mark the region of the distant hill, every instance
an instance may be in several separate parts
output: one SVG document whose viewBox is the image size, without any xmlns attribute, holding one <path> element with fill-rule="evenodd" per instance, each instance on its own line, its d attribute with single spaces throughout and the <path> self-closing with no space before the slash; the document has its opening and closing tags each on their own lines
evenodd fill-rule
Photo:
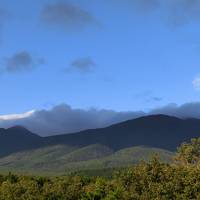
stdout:
<svg viewBox="0 0 200 200">
<path fill-rule="evenodd" d="M 38 173 L 68 173 L 76 171 L 85 170 L 98 170 L 116 168 L 122 167 L 135 164 L 142 160 L 149 160 L 154 154 L 158 154 L 162 160 L 169 163 L 173 155 L 173 153 L 165 150 L 153 148 L 141 147 L 135 147 L 123 149 L 119 151 L 114 152 L 107 147 L 97 144 L 77 149 L 66 146 L 54 146 L 16 153 L 10 155 L 6 157 L 0 159 L 0 170 L 6 171 Z"/>
<path fill-rule="evenodd" d="M 194 137 L 200 137 L 200 119 L 179 119 L 179 118 L 162 115 L 152 115 L 131 120 L 114 125 L 104 128 L 98 129 L 86 130 L 81 132 L 70 134 L 59 135 L 48 137 L 41 137 L 37 135 L 32 133 L 26 129 L 18 126 L 7 129 L 0 129 L 0 157 L 8 155 L 16 152 L 34 149 L 41 147 L 53 146 L 58 145 L 65 145 L 73 147 L 84 147 L 89 145 L 98 144 L 105 146 L 115 151 L 125 148 L 136 146 L 144 146 L 155 147 L 165 149 L 172 151 L 176 150 L 176 147 L 180 145 L 182 142 L 187 141 Z"/>
</svg>

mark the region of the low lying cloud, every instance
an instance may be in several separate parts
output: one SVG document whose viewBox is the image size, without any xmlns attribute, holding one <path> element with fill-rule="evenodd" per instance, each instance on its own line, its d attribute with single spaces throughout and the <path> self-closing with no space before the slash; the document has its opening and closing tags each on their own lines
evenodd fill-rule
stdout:
<svg viewBox="0 0 200 200">
<path fill-rule="evenodd" d="M 69 105 L 63 104 L 54 107 L 50 110 L 43 110 L 32 112 L 28 112 L 30 115 L 25 118 L 17 119 L 16 116 L 12 119 L 10 116 L 10 120 L 2 120 L 2 117 L 0 117 L 0 127 L 9 127 L 15 125 L 21 125 L 26 127 L 32 131 L 39 134 L 43 136 L 50 135 L 75 132 L 87 129 L 99 128 L 130 119 L 138 117 L 145 114 L 142 112 L 118 112 L 111 110 L 101 109 L 103 110 L 94 109 L 90 109 L 86 110 L 82 109 L 72 109 Z M 9 119 L 8 115 L 6 119 Z"/>
<path fill-rule="evenodd" d="M 147 113 L 142 111 L 118 112 L 112 110 L 100 109 L 100 110 L 92 108 L 87 110 L 81 109 L 75 109 L 65 104 L 60 105 L 56 106 L 50 110 L 46 110 L 32 111 L 25 113 L 17 115 L 8 115 L 0 116 L 0 126 L 5 128 L 16 125 L 21 125 L 29 129 L 34 132 L 39 134 L 43 136 L 52 135 L 58 134 L 71 133 L 87 129 L 100 128 L 131 119 L 137 118 L 143 116 L 159 114 L 163 114 L 177 117 L 182 118 L 196 118 L 200 119 L 200 102 L 188 103 L 179 106 L 175 104 L 170 104 L 166 106 L 160 108 L 154 109 Z"/>
<path fill-rule="evenodd" d="M 13 73 L 24 72 L 29 71 L 33 69 L 39 65 L 44 64 L 44 62 L 45 62 L 43 58 L 34 58 L 30 53 L 26 51 L 21 51 L 23 52 L 19 52 L 5 59 L 4 66 L 5 64 L 4 70 L 9 73 Z"/>
<path fill-rule="evenodd" d="M 86 73 L 91 72 L 93 71 L 96 65 L 95 61 L 92 58 L 88 57 L 82 57 L 84 58 L 79 58 L 71 62 L 70 67 L 69 66 L 68 71 L 78 71 L 82 73 Z"/>
<path fill-rule="evenodd" d="M 163 107 L 154 109 L 147 114 L 163 114 L 173 116 L 180 118 L 196 118 L 200 119 L 200 102 L 193 102 L 191 103 L 187 103 L 180 106 L 179 106 L 176 104 L 170 104 Z"/>
<path fill-rule="evenodd" d="M 43 9 L 40 17 L 42 22 L 50 27 L 56 28 L 67 31 L 72 30 L 79 30 L 84 28 L 88 26 L 88 25 L 92 25 L 96 24 L 96 20 L 94 16 L 89 12 L 85 10 L 77 5 L 70 3 L 58 2 L 60 3 L 50 4 L 46 5 Z"/>
</svg>

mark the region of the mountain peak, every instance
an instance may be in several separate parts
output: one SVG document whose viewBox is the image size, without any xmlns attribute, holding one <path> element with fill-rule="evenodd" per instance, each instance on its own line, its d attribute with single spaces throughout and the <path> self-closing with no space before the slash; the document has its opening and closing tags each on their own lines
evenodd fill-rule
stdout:
<svg viewBox="0 0 200 200">
<path fill-rule="evenodd" d="M 180 118 L 173 116 L 161 114 L 151 114 L 153 115 L 149 115 L 138 118 L 136 119 L 143 119 L 141 118 L 146 119 L 153 119 L 157 120 L 162 119 L 168 119 L 173 120 L 171 119 L 176 119 L 180 120 Z"/>
<path fill-rule="evenodd" d="M 13 126 L 7 129 L 9 131 L 10 130 L 15 131 L 13 130 L 18 131 L 24 131 L 31 132 L 29 130 L 22 126 L 16 125 L 17 126 Z"/>
<path fill-rule="evenodd" d="M 24 127 L 22 126 L 16 125 L 18 126 L 14 126 L 9 128 L 5 130 L 6 134 L 17 135 L 25 137 L 41 137 L 38 135 L 33 133 Z"/>
</svg>

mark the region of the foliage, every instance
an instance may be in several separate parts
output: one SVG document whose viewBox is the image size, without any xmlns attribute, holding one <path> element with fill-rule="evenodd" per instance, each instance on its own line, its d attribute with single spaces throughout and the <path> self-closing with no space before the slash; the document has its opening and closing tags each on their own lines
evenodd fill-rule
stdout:
<svg viewBox="0 0 200 200">
<path fill-rule="evenodd" d="M 115 172 L 112 178 L 98 177 L 90 177 L 73 174 L 73 175 L 54 177 L 47 177 L 25 176 L 16 175 L 9 173 L 8 175 L 0 176 L 0 200 L 152 200 L 164 200 L 175 199 L 179 200 L 200 199 L 200 166 L 199 161 L 200 157 L 199 150 L 200 139 L 192 139 L 190 144 L 185 143 L 179 147 L 176 155 L 175 162 L 171 164 L 163 163 L 155 156 L 148 162 L 146 161 L 141 162 L 137 165 L 124 169 Z"/>
<path fill-rule="evenodd" d="M 191 143 L 183 143 L 177 150 L 177 154 L 175 158 L 175 162 L 176 160 L 178 164 L 189 165 L 196 165 L 200 160 L 200 138 L 193 138 L 192 140 L 191 138 Z"/>
</svg>

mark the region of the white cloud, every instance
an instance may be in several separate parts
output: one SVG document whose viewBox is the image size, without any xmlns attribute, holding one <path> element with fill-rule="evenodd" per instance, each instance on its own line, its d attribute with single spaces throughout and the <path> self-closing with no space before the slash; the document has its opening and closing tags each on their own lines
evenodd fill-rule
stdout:
<svg viewBox="0 0 200 200">
<path fill-rule="evenodd" d="M 1 115 L 0 116 L 0 120 L 4 121 L 9 120 L 14 120 L 23 119 L 29 117 L 35 113 L 35 111 L 33 110 L 23 113 L 19 114 Z"/>
<path fill-rule="evenodd" d="M 200 90 L 200 76 L 199 76 L 195 78 L 192 83 L 194 88 L 198 90 Z"/>
</svg>

